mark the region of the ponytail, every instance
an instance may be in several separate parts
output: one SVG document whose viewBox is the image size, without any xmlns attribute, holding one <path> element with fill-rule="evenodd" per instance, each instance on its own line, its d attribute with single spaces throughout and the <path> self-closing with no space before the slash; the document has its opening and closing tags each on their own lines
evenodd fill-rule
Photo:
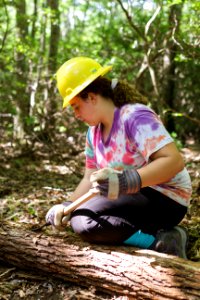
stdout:
<svg viewBox="0 0 200 300">
<path fill-rule="evenodd" d="M 110 99 L 112 100 L 116 107 L 120 107 L 126 104 L 131 104 L 138 103 L 147 104 L 148 102 L 147 98 L 140 93 L 135 87 L 136 86 L 129 84 L 126 80 L 120 81 L 116 79 L 111 80 L 104 77 L 99 77 L 95 80 L 80 93 L 79 96 L 83 99 L 87 99 L 89 91 L 90 92 L 94 92 L 92 93 L 98 94 L 105 98 Z"/>
<path fill-rule="evenodd" d="M 131 104 L 138 103 L 147 104 L 148 102 L 147 98 L 140 93 L 136 88 L 135 86 L 128 83 L 128 82 L 124 80 L 118 82 L 113 91 L 113 101 L 115 105 L 115 106 L 120 107 L 124 105 L 125 104 Z"/>
</svg>

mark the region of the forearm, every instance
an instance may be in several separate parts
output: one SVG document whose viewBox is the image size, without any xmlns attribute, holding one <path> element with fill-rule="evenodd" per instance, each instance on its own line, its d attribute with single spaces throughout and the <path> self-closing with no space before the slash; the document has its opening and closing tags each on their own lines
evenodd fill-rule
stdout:
<svg viewBox="0 0 200 300">
<path fill-rule="evenodd" d="M 184 168 L 184 164 L 182 159 L 181 156 L 177 156 L 173 157 L 169 156 L 170 157 L 160 157 L 140 169 L 137 170 L 140 176 L 142 184 L 142 187 L 146 187 L 149 186 L 163 183 L 168 181 Z"/>
<path fill-rule="evenodd" d="M 91 187 L 91 184 L 87 179 L 83 178 L 80 182 L 78 186 L 76 188 L 72 195 L 70 197 L 70 201 L 74 201 L 84 194 L 88 192 Z"/>
<path fill-rule="evenodd" d="M 76 188 L 73 194 L 71 195 L 70 200 L 71 201 L 73 202 L 74 201 L 89 191 L 92 186 L 92 182 L 91 184 L 90 179 L 91 174 L 96 170 L 90 169 L 86 169 L 85 172 L 83 179 L 82 179 Z"/>
</svg>

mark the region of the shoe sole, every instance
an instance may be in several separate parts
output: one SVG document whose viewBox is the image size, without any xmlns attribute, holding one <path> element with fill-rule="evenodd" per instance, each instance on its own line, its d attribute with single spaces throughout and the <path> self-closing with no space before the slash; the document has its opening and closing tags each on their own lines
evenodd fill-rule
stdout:
<svg viewBox="0 0 200 300">
<path fill-rule="evenodd" d="M 186 230 L 179 226 L 175 226 L 174 229 L 176 229 L 179 233 L 181 236 L 182 243 L 183 247 L 183 249 L 186 249 L 187 245 L 188 237 Z M 186 252 L 187 251 L 183 251 L 181 257 L 185 259 L 187 259 Z"/>
</svg>

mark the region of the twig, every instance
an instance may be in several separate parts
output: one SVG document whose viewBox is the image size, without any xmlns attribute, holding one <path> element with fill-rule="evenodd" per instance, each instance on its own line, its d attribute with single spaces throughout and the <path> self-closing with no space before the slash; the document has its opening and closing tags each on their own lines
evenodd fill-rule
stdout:
<svg viewBox="0 0 200 300">
<path fill-rule="evenodd" d="M 9 269 L 4 272 L 5 273 L 0 274 L 0 278 L 6 277 L 9 273 L 15 270 L 16 270 L 15 266 L 14 268 Z"/>
<path fill-rule="evenodd" d="M 181 50 L 184 50 L 183 46 L 176 40 L 175 36 L 179 23 L 178 25 L 178 21 L 175 14 L 174 17 L 174 25 L 175 25 L 172 30 L 172 39 L 175 44 L 180 47 Z"/>
<path fill-rule="evenodd" d="M 148 41 L 144 35 L 140 30 L 133 22 L 131 17 L 127 10 L 125 8 L 121 0 L 117 0 L 117 1 L 121 7 L 125 14 L 129 23 L 131 26 L 143 40 L 147 43 L 148 43 Z"/>
<path fill-rule="evenodd" d="M 200 120 L 196 118 L 194 118 L 185 113 L 181 112 L 177 112 L 177 111 L 171 108 L 167 108 L 169 109 L 166 109 L 164 113 L 172 112 L 170 113 L 175 114 L 177 114 L 182 117 L 184 117 L 199 125 L 200 127 Z"/>
<path fill-rule="evenodd" d="M 159 5 L 154 13 L 147 23 L 145 27 L 145 37 L 147 35 L 150 27 L 154 20 L 155 20 L 161 9 L 161 6 Z"/>
</svg>

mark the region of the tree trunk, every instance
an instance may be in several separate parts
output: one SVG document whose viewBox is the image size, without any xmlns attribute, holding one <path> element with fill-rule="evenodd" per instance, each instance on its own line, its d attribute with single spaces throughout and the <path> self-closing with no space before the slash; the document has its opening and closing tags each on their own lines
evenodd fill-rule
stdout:
<svg viewBox="0 0 200 300">
<path fill-rule="evenodd" d="M 29 99 L 27 91 L 27 82 L 28 68 L 26 58 L 26 50 L 28 43 L 28 24 L 26 12 L 26 0 L 15 0 L 16 14 L 16 24 L 17 40 L 15 48 L 16 54 L 15 61 L 16 59 L 16 98 L 15 103 L 18 116 L 15 118 L 14 135 L 15 138 L 20 140 L 24 138 L 25 134 L 30 132 L 29 126 L 27 122 L 27 118 L 29 117 Z"/>
<path fill-rule="evenodd" d="M 33 13 L 32 22 L 31 37 L 34 41 L 35 37 L 36 31 L 36 24 L 38 17 L 38 0 L 34 0 L 33 2 L 34 2 L 33 6 L 34 5 Z"/>
<path fill-rule="evenodd" d="M 60 19 L 59 4 L 59 0 L 49 0 L 48 2 L 51 12 L 51 19 L 50 17 L 51 25 L 51 31 L 49 49 L 49 70 L 51 74 L 51 76 L 54 74 L 57 69 L 57 64 L 58 48 L 60 36 Z"/>
<path fill-rule="evenodd" d="M 169 21 L 169 29 L 171 33 L 171 38 L 165 41 L 166 45 L 163 67 L 164 80 L 163 83 L 163 100 L 172 111 L 177 108 L 175 104 L 175 100 L 176 96 L 175 94 L 176 90 L 176 63 L 175 59 L 177 55 L 177 43 L 175 39 L 175 35 L 178 35 L 181 18 L 182 13 L 183 3 L 179 4 L 175 4 L 170 7 L 169 18 L 168 23 Z M 165 124 L 167 128 L 170 133 L 176 131 L 175 125 L 175 121 L 172 115 L 171 111 L 165 116 Z"/>
<path fill-rule="evenodd" d="M 55 113 L 56 113 L 58 109 L 58 105 L 57 96 L 56 98 L 57 91 L 55 81 L 53 78 L 54 75 L 57 70 L 57 66 L 58 48 L 60 36 L 60 19 L 59 4 L 59 0 L 48 0 L 48 6 L 51 12 L 50 21 L 51 25 L 50 32 L 51 30 L 49 45 L 48 69 L 48 98 L 45 105 L 46 107 L 46 119 L 45 130 L 47 135 L 49 135 L 49 132 L 54 131 L 55 127 Z"/>
<path fill-rule="evenodd" d="M 21 268 L 47 273 L 69 282 L 73 282 L 83 286 L 94 286 L 98 289 L 112 295 L 127 295 L 131 299 L 200 299 L 200 264 L 147 250 L 140 250 L 130 247 L 120 247 L 98 245 L 93 245 L 80 241 L 79 238 L 68 230 L 65 233 L 53 234 L 51 230 L 46 232 L 46 234 L 37 233 L 23 228 L 21 224 L 13 226 L 7 225 L 0 226 L 0 260 Z"/>
</svg>

